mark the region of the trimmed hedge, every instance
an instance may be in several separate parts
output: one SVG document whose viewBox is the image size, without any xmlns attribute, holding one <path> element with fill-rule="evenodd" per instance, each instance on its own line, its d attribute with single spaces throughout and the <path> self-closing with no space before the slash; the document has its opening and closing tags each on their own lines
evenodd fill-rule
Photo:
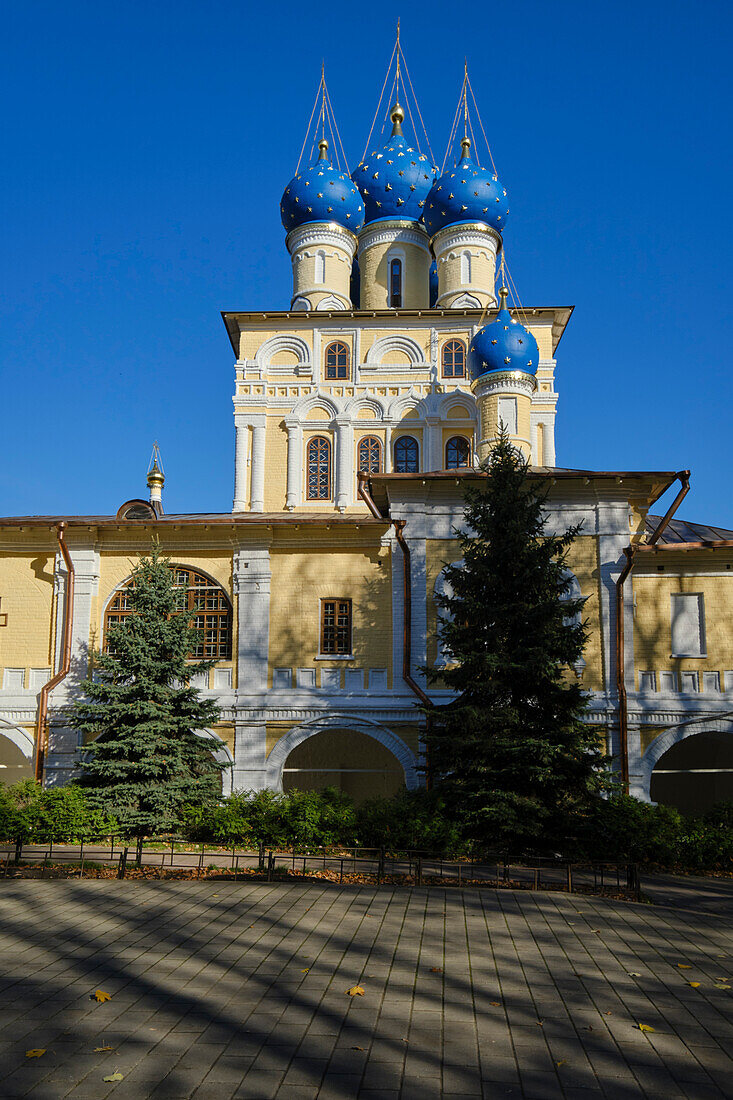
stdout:
<svg viewBox="0 0 733 1100">
<path fill-rule="evenodd" d="M 0 837 L 11 841 L 35 842 L 74 840 L 111 833 L 117 831 L 117 824 L 114 819 L 90 807 L 80 789 L 74 786 L 43 788 L 36 780 L 25 780 L 10 786 L 0 785 Z"/>
</svg>

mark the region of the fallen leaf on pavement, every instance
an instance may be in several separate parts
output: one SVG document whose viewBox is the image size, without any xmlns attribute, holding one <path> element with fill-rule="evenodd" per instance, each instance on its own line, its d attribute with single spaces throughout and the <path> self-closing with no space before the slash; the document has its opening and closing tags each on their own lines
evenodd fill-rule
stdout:
<svg viewBox="0 0 733 1100">
<path fill-rule="evenodd" d="M 111 1051 L 115 1048 L 109 1045 L 93 1048 L 93 1052 L 97 1053 L 100 1052 L 106 1052 Z"/>
<path fill-rule="evenodd" d="M 103 1078 L 103 1082 L 116 1082 L 120 1081 L 124 1079 L 124 1075 L 118 1072 L 112 1074 Z"/>
<path fill-rule="evenodd" d="M 364 1051 L 365 1049 L 364 1047 L 356 1045 L 351 1047 L 352 1050 L 360 1051 Z"/>
<path fill-rule="evenodd" d="M 32 1049 L 25 1051 L 25 1058 L 38 1058 L 45 1054 L 47 1048 L 40 1048 L 36 1049 Z"/>
<path fill-rule="evenodd" d="M 591 929 L 590 931 L 595 934 L 600 934 L 602 930 L 598 929 Z"/>
<path fill-rule="evenodd" d="M 651 1026 L 641 1023 L 633 1025 L 634 1027 L 642 1032 L 654 1032 L 655 1028 Z"/>
<path fill-rule="evenodd" d="M 696 988 L 700 987 L 701 983 L 696 981 L 692 981 L 687 983 L 690 987 L 695 988 Z"/>
<path fill-rule="evenodd" d="M 560 1060 L 555 1063 L 557 1067 L 560 1067 L 566 1064 L 566 1060 Z"/>
<path fill-rule="evenodd" d="M 537 1022 L 536 1020 L 536 1025 L 541 1027 L 544 1025 L 544 1021 L 540 1020 L 538 1020 Z"/>
<path fill-rule="evenodd" d="M 612 1011 L 608 1010 L 609 1011 L 604 1012 L 604 1014 L 609 1016 L 613 1014 Z"/>
<path fill-rule="evenodd" d="M 730 990 L 732 985 L 720 982 L 715 982 L 715 988 L 725 990 Z"/>
<path fill-rule="evenodd" d="M 359 985 L 355 985 L 346 991 L 347 995 L 352 997 L 357 996 L 364 996 L 365 992 L 363 988 Z"/>
<path fill-rule="evenodd" d="M 90 999 L 95 999 L 98 1003 L 102 1003 L 110 1000 L 112 995 L 107 992 L 100 989 L 96 989 L 94 993 L 90 995 Z"/>
<path fill-rule="evenodd" d="M 436 973 L 441 973 L 443 972 L 443 968 L 439 967 L 431 967 L 431 972 Z"/>
<path fill-rule="evenodd" d="M 635 972 L 628 972 L 629 976 L 631 976 L 635 978 L 638 978 L 642 976 L 641 973 Z"/>
<path fill-rule="evenodd" d="M 493 1001 L 489 1002 L 491 1006 L 496 1007 L 501 1007 L 501 1002 Z"/>
<path fill-rule="evenodd" d="M 678 962 L 677 967 L 681 969 L 691 969 L 691 965 L 679 963 Z"/>
<path fill-rule="evenodd" d="M 304 968 L 299 972 L 304 973 L 308 973 L 310 968 Z"/>
</svg>

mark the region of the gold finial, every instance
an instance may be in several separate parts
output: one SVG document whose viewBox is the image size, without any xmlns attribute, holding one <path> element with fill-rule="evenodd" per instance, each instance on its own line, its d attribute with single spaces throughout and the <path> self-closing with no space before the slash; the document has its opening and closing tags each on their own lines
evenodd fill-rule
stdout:
<svg viewBox="0 0 733 1100">
<path fill-rule="evenodd" d="M 393 124 L 392 136 L 402 135 L 401 123 L 403 122 L 405 116 L 404 111 L 399 102 L 396 102 L 392 108 L 390 113 L 390 117 Z"/>
<path fill-rule="evenodd" d="M 461 141 L 461 160 L 469 158 L 470 153 L 471 141 L 468 136 L 464 136 Z"/>
<path fill-rule="evenodd" d="M 500 309 L 507 309 L 508 290 L 506 286 L 501 286 L 498 291 L 500 299 Z"/>
<path fill-rule="evenodd" d="M 318 161 L 324 161 L 328 159 L 328 151 L 329 145 L 327 140 L 324 136 L 319 142 L 318 149 L 319 147 L 319 154 Z"/>
</svg>

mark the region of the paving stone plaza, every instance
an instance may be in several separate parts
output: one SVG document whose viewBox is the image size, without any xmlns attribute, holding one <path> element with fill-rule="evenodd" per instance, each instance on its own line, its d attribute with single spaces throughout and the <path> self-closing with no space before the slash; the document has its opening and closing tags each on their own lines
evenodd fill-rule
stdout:
<svg viewBox="0 0 733 1100">
<path fill-rule="evenodd" d="M 7 881 L 0 894 L 2 953 L 2 1098 L 202 1098 L 430 1100 L 438 1097 L 613 1098 L 652 1097 L 702 1099 L 733 1096 L 733 991 L 725 988 L 733 966 L 731 905 L 692 907 L 693 891 L 674 906 L 634 904 L 588 896 L 507 891 L 384 888 L 288 883 L 80 881 Z M 93 998 L 96 989 L 111 995 L 100 1004 Z M 358 984 L 364 995 L 347 995 Z"/>
</svg>

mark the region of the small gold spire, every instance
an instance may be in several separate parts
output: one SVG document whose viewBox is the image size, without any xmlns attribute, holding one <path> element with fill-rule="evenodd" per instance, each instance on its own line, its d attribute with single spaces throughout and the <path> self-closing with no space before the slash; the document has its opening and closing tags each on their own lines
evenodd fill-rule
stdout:
<svg viewBox="0 0 733 1100">
<path fill-rule="evenodd" d="M 468 136 L 464 136 L 461 141 L 461 160 L 467 159 L 470 154 L 471 141 Z"/>
<path fill-rule="evenodd" d="M 328 150 L 329 146 L 328 141 L 323 137 L 319 142 L 318 149 L 319 147 L 319 152 L 318 161 L 324 161 L 328 160 Z"/>
<path fill-rule="evenodd" d="M 507 307 L 508 290 L 505 286 L 501 286 L 498 291 L 500 299 L 500 309 L 506 309 Z"/>
<path fill-rule="evenodd" d="M 392 108 L 390 114 L 391 121 L 393 122 L 392 136 L 402 136 L 402 129 L 401 125 L 404 119 L 404 111 L 399 102 L 396 102 Z"/>
</svg>

